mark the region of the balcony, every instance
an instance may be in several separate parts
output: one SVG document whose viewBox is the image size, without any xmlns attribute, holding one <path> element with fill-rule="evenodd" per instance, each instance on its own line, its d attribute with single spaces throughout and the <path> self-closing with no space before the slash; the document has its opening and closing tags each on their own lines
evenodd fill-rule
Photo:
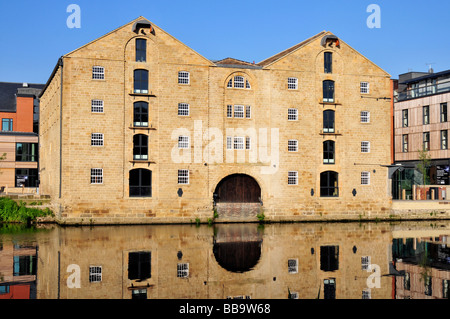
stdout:
<svg viewBox="0 0 450 319">
<path fill-rule="evenodd" d="M 450 78 L 449 78 L 434 84 L 423 85 L 418 87 L 410 87 L 404 92 L 400 92 L 397 98 L 397 102 L 424 97 L 439 94 L 450 92 Z"/>
</svg>

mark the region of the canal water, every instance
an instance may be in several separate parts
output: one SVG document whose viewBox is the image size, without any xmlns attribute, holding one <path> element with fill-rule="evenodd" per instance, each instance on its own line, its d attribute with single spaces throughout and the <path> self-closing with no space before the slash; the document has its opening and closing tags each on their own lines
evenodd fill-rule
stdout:
<svg viewBox="0 0 450 319">
<path fill-rule="evenodd" d="M 425 221 L 423 222 L 379 223 L 323 223 L 259 224 L 167 225 L 74 227 L 51 225 L 28 228 L 16 225 L 0 225 L 0 299 L 303 299 L 444 299 L 449 297 L 450 267 L 450 221 Z"/>
</svg>

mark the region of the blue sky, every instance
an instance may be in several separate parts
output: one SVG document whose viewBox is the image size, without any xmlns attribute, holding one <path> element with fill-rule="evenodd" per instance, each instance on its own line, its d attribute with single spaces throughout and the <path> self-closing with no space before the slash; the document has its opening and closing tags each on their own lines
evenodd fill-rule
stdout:
<svg viewBox="0 0 450 319">
<path fill-rule="evenodd" d="M 449 15 L 450 11 L 450 0 L 421 0 L 322 0 L 318 1 L 288 0 L 269 1 L 237 0 L 220 1 L 188 0 L 181 1 L 113 0 L 106 1 L 92 0 L 20 0 L 16 1 L 0 0 L 0 82 L 13 82 L 46 83 L 59 57 L 141 16 L 146 18 L 207 58 L 213 60 L 231 57 L 251 62 L 259 62 L 324 30 L 330 31 L 396 78 L 401 74 L 410 71 L 427 71 L 429 62 L 436 72 L 450 69 Z M 81 9 L 81 29 L 68 29 L 66 22 L 70 14 L 65 11 L 70 4 L 77 4 Z M 369 4 L 377 4 L 381 10 L 381 28 L 369 28 L 366 22 L 371 13 L 366 11 Z"/>
</svg>

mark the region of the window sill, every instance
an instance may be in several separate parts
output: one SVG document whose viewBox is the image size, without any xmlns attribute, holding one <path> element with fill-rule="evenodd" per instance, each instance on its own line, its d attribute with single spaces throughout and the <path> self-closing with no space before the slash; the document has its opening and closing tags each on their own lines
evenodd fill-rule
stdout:
<svg viewBox="0 0 450 319">
<path fill-rule="evenodd" d="M 130 126 L 129 129 L 136 130 L 145 130 L 149 131 L 151 130 L 155 130 L 157 129 L 153 127 L 149 127 L 135 126 Z"/>
<path fill-rule="evenodd" d="M 342 132 L 341 134 L 340 131 L 334 132 L 324 132 L 321 130 L 319 134 L 323 136 L 342 136 Z"/>
<path fill-rule="evenodd" d="M 133 164 L 133 166 L 136 164 L 147 164 L 149 167 L 151 163 L 152 164 L 156 164 L 156 162 L 147 160 L 132 160 L 129 162 Z"/>
<path fill-rule="evenodd" d="M 130 92 L 129 94 L 130 96 L 139 97 L 155 97 L 157 96 L 152 93 L 153 92 L 147 93 L 138 93 Z"/>
</svg>

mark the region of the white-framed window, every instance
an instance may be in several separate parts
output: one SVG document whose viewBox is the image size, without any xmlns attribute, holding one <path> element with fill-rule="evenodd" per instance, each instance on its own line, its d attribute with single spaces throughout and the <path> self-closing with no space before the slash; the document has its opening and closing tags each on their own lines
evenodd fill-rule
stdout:
<svg viewBox="0 0 450 319">
<path fill-rule="evenodd" d="M 294 274 L 298 273 L 298 259 L 288 259 L 288 273 L 290 274 Z"/>
<path fill-rule="evenodd" d="M 178 84 L 189 84 L 190 82 L 190 73 L 186 71 L 179 71 L 178 74 Z"/>
<path fill-rule="evenodd" d="M 227 105 L 227 118 L 233 118 L 233 105 Z"/>
<path fill-rule="evenodd" d="M 92 133 L 91 136 L 91 146 L 103 146 L 104 144 L 104 134 L 100 133 Z"/>
<path fill-rule="evenodd" d="M 291 152 L 297 152 L 298 150 L 298 141 L 296 140 L 288 140 L 288 151 Z"/>
<path fill-rule="evenodd" d="M 368 111 L 361 111 L 360 115 L 360 119 L 361 123 L 370 123 L 370 112 Z"/>
<path fill-rule="evenodd" d="M 369 92 L 369 82 L 361 82 L 360 85 L 360 93 L 363 94 L 369 94 L 370 90 Z"/>
<path fill-rule="evenodd" d="M 189 137 L 187 136 L 179 136 L 178 141 L 178 148 L 181 149 L 188 149 L 189 147 Z"/>
<path fill-rule="evenodd" d="M 370 153 L 370 142 L 368 141 L 362 141 L 361 144 L 361 152 L 364 153 Z"/>
<path fill-rule="evenodd" d="M 248 120 L 249 119 L 251 118 L 251 107 L 252 106 L 248 105 L 244 108 L 246 109 L 245 116 Z"/>
<path fill-rule="evenodd" d="M 100 66 L 93 66 L 92 71 L 92 79 L 101 80 L 105 79 L 105 68 Z"/>
<path fill-rule="evenodd" d="M 371 257 L 369 256 L 362 256 L 361 259 L 361 269 L 367 271 L 369 271 L 369 266 L 371 263 Z"/>
<path fill-rule="evenodd" d="M 251 137 L 246 137 L 246 150 L 250 150 L 251 148 Z"/>
<path fill-rule="evenodd" d="M 227 88 L 232 88 L 247 89 L 251 89 L 251 86 L 249 81 L 244 76 L 240 75 L 236 76 L 235 76 L 229 80 L 227 84 Z"/>
<path fill-rule="evenodd" d="M 101 282 L 102 280 L 102 266 L 90 266 L 89 269 L 89 282 Z"/>
<path fill-rule="evenodd" d="M 298 88 L 298 78 L 290 77 L 288 79 L 288 89 L 291 90 L 297 90 Z"/>
<path fill-rule="evenodd" d="M 94 113 L 103 113 L 104 111 L 104 101 L 102 100 L 93 99 L 95 100 L 91 100 L 91 112 Z"/>
<path fill-rule="evenodd" d="M 288 185 L 298 185 L 298 172 L 296 171 L 289 171 L 288 174 Z"/>
<path fill-rule="evenodd" d="M 227 136 L 226 139 L 227 150 L 232 150 L 233 148 L 233 137 Z"/>
<path fill-rule="evenodd" d="M 189 184 L 189 170 L 183 169 L 182 170 L 178 170 L 178 184 Z"/>
<path fill-rule="evenodd" d="M 103 169 L 101 168 L 92 168 L 91 171 L 91 184 L 103 184 Z"/>
<path fill-rule="evenodd" d="M 370 185 L 370 172 L 361 172 L 361 185 Z"/>
<path fill-rule="evenodd" d="M 177 277 L 180 278 L 188 278 L 189 276 L 189 263 L 178 263 L 177 266 Z"/>
<path fill-rule="evenodd" d="M 244 118 L 244 106 L 242 105 L 235 105 L 234 108 L 234 117 L 237 118 Z"/>
<path fill-rule="evenodd" d="M 245 105 L 227 105 L 227 118 L 245 118 L 250 119 L 251 117 L 251 106 L 249 105 L 243 106 Z"/>
<path fill-rule="evenodd" d="M 234 87 L 237 88 L 244 88 L 244 82 L 245 80 L 243 76 L 235 76 L 234 79 Z"/>
<path fill-rule="evenodd" d="M 288 111 L 288 120 L 291 121 L 297 121 L 298 119 L 298 109 L 294 108 L 289 108 Z"/>
<path fill-rule="evenodd" d="M 190 108 L 189 104 L 185 103 L 179 103 L 178 106 L 178 116 L 189 116 L 190 114 Z"/>
<path fill-rule="evenodd" d="M 366 288 L 362 290 L 362 299 L 372 299 L 371 296 L 371 290 L 370 288 Z"/>
<path fill-rule="evenodd" d="M 243 150 L 244 148 L 244 137 L 234 137 L 234 149 L 237 150 Z"/>
</svg>

